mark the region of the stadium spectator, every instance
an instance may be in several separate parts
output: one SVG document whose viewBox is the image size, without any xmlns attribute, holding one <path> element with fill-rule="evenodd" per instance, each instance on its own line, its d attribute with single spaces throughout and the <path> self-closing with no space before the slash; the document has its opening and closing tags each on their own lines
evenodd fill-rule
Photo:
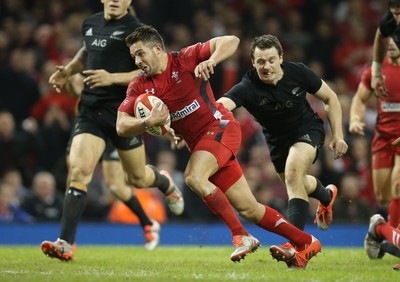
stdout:
<svg viewBox="0 0 400 282">
<path fill-rule="evenodd" d="M 27 51 L 20 49 L 12 49 L 9 55 L 9 59 L 8 64 L 0 66 L 0 83 L 1 87 L 0 103 L 1 107 L 9 110 L 13 114 L 15 121 L 15 125 L 18 130 L 20 130 L 22 121 L 29 117 L 30 110 L 34 103 L 38 100 L 40 96 L 37 82 L 34 77 L 27 73 L 25 67 L 24 57 L 26 57 Z"/>
<path fill-rule="evenodd" d="M 0 181 L 2 181 L 12 186 L 14 190 L 14 195 L 16 196 L 13 200 L 14 203 L 20 205 L 25 196 L 27 195 L 29 191 L 27 187 L 24 185 L 22 175 L 20 171 L 17 168 L 13 167 L 8 167 L 2 175 L 0 179 Z"/>
<path fill-rule="evenodd" d="M 0 182 L 0 223 L 29 223 L 33 222 L 33 218 L 24 210 L 20 206 L 20 205 L 12 200 L 16 198 L 15 191 L 12 185 L 4 182 Z"/>
<path fill-rule="evenodd" d="M 345 79 L 348 83 L 349 87 L 352 92 L 357 89 L 358 82 L 360 75 L 365 67 L 371 60 L 371 45 L 368 30 L 364 22 L 360 19 L 354 19 L 350 21 L 348 36 L 342 37 L 341 41 L 335 50 L 334 59 L 334 63 L 337 75 Z"/>
<path fill-rule="evenodd" d="M 47 241 L 42 242 L 41 249 L 47 256 L 65 260 L 73 260 L 73 253 L 71 245 L 75 240 L 76 230 L 86 202 L 88 185 L 98 162 L 106 148 L 109 139 L 117 150 L 126 174 L 126 180 L 137 188 L 158 187 L 165 196 L 172 212 L 178 215 L 182 213 L 184 208 L 184 202 L 180 191 L 166 171 L 158 171 L 155 167 L 146 166 L 144 146 L 141 136 L 125 138 L 117 136 L 115 125 L 117 114 L 117 108 L 125 96 L 126 86 L 133 77 L 141 71 L 135 70 L 134 62 L 124 41 L 125 37 L 136 28 L 142 24 L 139 19 L 129 13 L 130 0 L 122 0 L 118 2 L 110 0 L 103 0 L 104 7 L 103 11 L 87 17 L 82 24 L 82 34 L 84 38 L 84 45 L 67 65 L 57 66 L 56 71 L 50 78 L 49 83 L 59 92 L 71 76 L 81 72 L 85 77 L 77 114 L 72 134 L 72 140 L 69 155 L 69 164 L 71 168 L 70 180 L 64 202 L 64 207 L 61 223 L 60 235 L 55 242 Z M 158 237 L 159 225 L 149 221 L 149 226 L 153 235 Z"/>
<path fill-rule="evenodd" d="M 51 173 L 44 171 L 40 171 L 34 175 L 32 183 L 32 188 L 30 192 L 24 199 L 21 205 L 21 207 L 31 215 L 35 220 L 40 222 L 49 221 L 57 221 L 61 219 L 62 210 L 63 206 L 63 196 L 57 191 L 56 186 L 56 182 L 54 177 Z"/>
<path fill-rule="evenodd" d="M 275 210 L 256 201 L 244 177 L 236 157 L 240 144 L 240 128 L 232 113 L 216 102 L 208 80 L 213 72 L 215 66 L 233 54 L 239 44 L 239 40 L 235 35 L 216 37 L 204 43 L 200 43 L 183 48 L 179 53 L 173 52 L 167 53 L 162 38 L 156 29 L 150 26 L 143 26 L 138 28 L 126 38 L 126 42 L 138 67 L 143 71 L 143 75 L 135 77 L 128 86 L 127 96 L 118 109 L 117 130 L 121 136 L 135 136 L 144 133 L 147 128 L 166 124 L 170 119 L 169 113 L 177 113 L 178 118 L 172 116 L 171 126 L 179 136 L 170 136 L 178 147 L 183 139 L 191 152 L 190 158 L 184 175 L 186 183 L 229 228 L 233 238 L 234 251 L 231 255 L 231 261 L 239 261 L 259 247 L 261 242 L 247 232 L 232 207 L 236 208 L 241 216 L 262 228 L 283 236 L 292 242 L 292 248 L 284 250 L 278 246 L 271 246 L 271 253 L 275 258 L 286 261 L 289 267 L 304 268 L 310 259 L 320 251 L 321 245 L 316 238 L 300 230 L 288 222 Z M 154 107 L 148 117 L 141 119 L 134 117 L 134 104 L 136 97 L 150 89 L 157 96 L 162 98 L 165 103 L 162 108 Z M 175 74 L 171 80 L 171 73 Z"/>
<path fill-rule="evenodd" d="M 337 189 L 335 185 L 323 186 L 317 178 L 308 174 L 310 167 L 315 161 L 319 151 L 323 146 L 325 135 L 323 121 L 313 110 L 306 99 L 306 94 L 310 93 L 324 103 L 327 110 L 327 115 L 330 122 L 332 137 L 328 147 L 333 151 L 333 158 L 338 159 L 346 153 L 348 147 L 343 138 L 341 109 L 338 98 L 328 85 L 311 70 L 303 64 L 283 61 L 283 49 L 278 39 L 272 35 L 262 35 L 254 38 L 251 47 L 251 60 L 254 68 L 245 75 L 240 83 L 235 86 L 218 101 L 230 110 L 244 106 L 261 125 L 270 150 L 271 159 L 281 180 L 285 184 L 289 198 L 287 213 L 288 220 L 303 231 L 305 225 L 309 206 L 308 197 L 317 198 L 320 202 L 317 210 L 315 222 L 321 230 L 326 230 L 332 219 L 332 207 L 336 197 Z"/>
<path fill-rule="evenodd" d="M 57 180 L 57 190 L 64 192 L 65 190 L 66 172 L 65 149 L 68 143 L 75 113 L 77 102 L 77 98 L 70 95 L 64 90 L 59 93 L 53 88 L 49 86 L 48 81 L 56 66 L 54 61 L 46 61 L 42 68 L 40 79 L 41 98 L 32 106 L 30 113 L 30 117 L 22 123 L 24 130 L 35 136 L 40 142 L 42 150 L 38 158 L 38 170 L 45 170 L 50 172 L 56 176 Z"/>
<path fill-rule="evenodd" d="M 8 110 L 4 109 L 0 109 L 0 175 L 3 175 L 8 168 L 17 168 L 22 174 L 24 184 L 28 184 L 37 166 L 37 162 L 40 154 L 41 146 L 40 140 L 38 140 L 34 135 L 21 131 L 17 131 L 16 124 L 13 114 Z"/>
<path fill-rule="evenodd" d="M 340 181 L 340 189 L 338 197 L 334 204 L 335 214 L 335 222 L 342 223 L 360 224 L 368 222 L 369 219 L 373 211 L 367 200 L 362 197 L 361 198 L 362 184 L 359 180 L 359 176 L 357 172 L 352 170 L 346 170 L 343 175 Z"/>
<path fill-rule="evenodd" d="M 320 62 L 322 64 L 324 72 L 324 76 L 320 76 L 324 79 L 331 80 L 335 77 L 335 73 L 334 69 L 333 60 L 334 53 L 339 41 L 339 39 L 335 32 L 333 24 L 327 19 L 321 18 L 314 26 L 314 32 L 312 33 L 312 37 L 309 43 L 305 48 L 305 53 L 306 57 L 309 62 L 316 61 Z"/>
</svg>

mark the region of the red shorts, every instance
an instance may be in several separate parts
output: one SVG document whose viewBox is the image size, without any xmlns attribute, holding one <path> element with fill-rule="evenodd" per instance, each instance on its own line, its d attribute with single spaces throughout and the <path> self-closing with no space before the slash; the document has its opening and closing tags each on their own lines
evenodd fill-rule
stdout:
<svg viewBox="0 0 400 282">
<path fill-rule="evenodd" d="M 240 147 L 241 139 L 241 132 L 239 123 L 235 120 L 231 120 L 225 125 L 222 128 L 219 121 L 210 126 L 206 133 L 195 146 L 192 152 L 199 151 L 207 151 L 214 155 L 218 163 L 218 171 L 210 177 L 210 181 L 218 187 L 225 193 L 242 175 L 242 171 L 236 157 L 236 155 Z"/>
<path fill-rule="evenodd" d="M 394 160 L 396 155 L 400 155 L 400 147 L 395 146 L 391 144 L 396 138 L 388 138 L 378 137 L 374 136 L 372 144 L 372 169 L 392 168 L 394 165 Z"/>
</svg>

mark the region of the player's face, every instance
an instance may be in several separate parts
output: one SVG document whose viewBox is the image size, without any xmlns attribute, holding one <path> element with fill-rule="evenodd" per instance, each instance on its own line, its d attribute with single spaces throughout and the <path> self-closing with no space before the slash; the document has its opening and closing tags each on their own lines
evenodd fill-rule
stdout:
<svg viewBox="0 0 400 282">
<path fill-rule="evenodd" d="M 390 11 L 394 17 L 396 22 L 399 27 L 400 25 L 400 8 L 398 7 L 392 7 L 394 8 L 390 8 Z"/>
<path fill-rule="evenodd" d="M 274 48 L 265 49 L 263 50 L 256 47 L 254 51 L 254 58 L 252 61 L 253 66 L 256 70 L 259 77 L 261 81 L 267 84 L 275 84 L 282 78 L 283 72 L 281 65 L 282 63 L 282 56 L 279 56 L 277 49 L 273 47 Z"/>
<path fill-rule="evenodd" d="M 128 8 L 131 3 L 131 0 L 101 0 L 101 1 L 104 5 L 104 9 L 105 19 L 107 20 L 114 19 L 118 19 L 124 16 L 128 13 Z"/>
<path fill-rule="evenodd" d="M 131 56 L 135 59 L 135 63 L 137 67 L 141 69 L 147 77 L 151 77 L 161 72 L 159 68 L 160 63 L 156 51 L 155 52 L 156 47 L 150 47 L 146 45 L 141 41 L 134 43 L 130 48 L 130 52 Z"/>
</svg>

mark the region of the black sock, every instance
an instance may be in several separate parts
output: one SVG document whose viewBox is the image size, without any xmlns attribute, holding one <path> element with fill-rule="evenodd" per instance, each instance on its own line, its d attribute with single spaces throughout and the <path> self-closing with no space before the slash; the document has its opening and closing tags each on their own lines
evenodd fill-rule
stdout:
<svg viewBox="0 0 400 282">
<path fill-rule="evenodd" d="M 124 201 L 124 204 L 129 207 L 132 212 L 136 214 L 140 222 L 140 226 L 141 225 L 143 229 L 145 225 L 152 225 L 152 223 L 151 221 L 144 211 L 140 203 L 135 195 L 132 195 L 130 199 L 126 201 Z"/>
<path fill-rule="evenodd" d="M 302 199 L 296 198 L 289 200 L 287 210 L 287 219 L 295 226 L 301 230 L 304 230 L 304 228 L 306 221 L 308 213 L 309 203 L 306 201 Z"/>
<path fill-rule="evenodd" d="M 392 244 L 385 241 L 381 243 L 380 251 L 386 253 L 388 253 L 399 258 L 400 258 L 400 249 L 395 246 Z"/>
<path fill-rule="evenodd" d="M 161 174 L 160 173 L 157 168 L 151 165 L 149 165 L 147 166 L 154 170 L 155 176 L 155 180 L 153 185 L 152 186 L 156 187 L 162 192 L 165 194 L 167 191 L 169 187 L 170 183 L 169 184 L 169 179 L 165 176 Z"/>
<path fill-rule="evenodd" d="M 320 201 L 322 205 L 326 206 L 324 207 L 328 206 L 332 198 L 332 192 L 328 189 L 325 188 L 317 178 L 317 184 L 316 189 L 308 196 L 314 198 Z"/>
<path fill-rule="evenodd" d="M 83 212 L 85 207 L 86 200 L 87 194 L 85 191 L 77 189 L 73 187 L 70 187 L 65 197 L 64 202 L 62 217 L 61 224 L 60 238 L 66 241 L 71 244 L 73 244 L 75 240 L 75 237 L 78 223 Z"/>
</svg>

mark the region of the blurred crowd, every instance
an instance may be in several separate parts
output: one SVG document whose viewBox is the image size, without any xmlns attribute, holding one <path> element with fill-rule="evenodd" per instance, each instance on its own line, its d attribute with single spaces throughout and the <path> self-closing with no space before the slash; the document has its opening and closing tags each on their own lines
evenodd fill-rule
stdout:
<svg viewBox="0 0 400 282">
<path fill-rule="evenodd" d="M 344 129 L 349 147 L 348 155 L 336 161 L 328 146 L 331 137 L 327 134 L 325 145 L 312 169 L 312 173 L 326 185 L 332 183 L 338 186 L 340 193 L 334 208 L 334 223 L 366 223 L 371 215 L 377 212 L 385 213 L 385 208 L 377 205 L 372 188 L 370 146 L 376 115 L 375 105 L 372 101 L 367 113 L 367 133 L 363 138 L 348 134 L 350 104 L 364 68 L 371 63 L 373 38 L 381 15 L 387 10 L 386 1 L 378 0 L 151 0 L 133 0 L 133 6 L 138 17 L 145 23 L 155 26 L 166 40 L 168 50 L 174 50 L 221 35 L 234 34 L 242 40 L 236 55 L 218 66 L 211 80 L 216 98 L 232 87 L 251 66 L 248 46 L 253 36 L 270 33 L 277 36 L 284 47 L 284 60 L 304 62 L 325 80 L 339 96 L 343 112 Z M 48 79 L 58 65 L 68 63 L 82 45 L 81 24 L 85 17 L 103 9 L 100 0 L 2 0 L 0 6 L 0 222 L 20 222 L 59 221 L 67 177 L 66 150 L 78 98 L 66 92 L 58 93 L 49 86 Z M 260 128 L 245 110 L 239 109 L 234 113 L 243 128 L 242 146 L 239 156 L 246 178 L 259 201 L 285 213 L 287 202 L 286 190 L 276 175 Z M 182 189 L 187 204 L 183 216 L 175 217 L 168 213 L 162 198 L 156 191 L 138 192 L 146 211 L 159 214 L 158 221 L 213 221 L 217 220 L 195 194 L 183 182 L 183 172 L 189 155 L 186 150 L 171 151 L 168 141 L 145 134 L 146 149 L 148 162 L 171 172 Z M 102 180 L 102 172 L 99 166 L 89 187 L 88 202 L 82 219 L 117 222 L 134 222 L 132 218 L 121 221 L 123 211 L 118 208 L 118 201 L 108 192 Z M 325 119 L 323 105 L 309 98 L 313 108 Z M 316 203 L 310 202 L 310 221 L 315 215 Z"/>
</svg>

